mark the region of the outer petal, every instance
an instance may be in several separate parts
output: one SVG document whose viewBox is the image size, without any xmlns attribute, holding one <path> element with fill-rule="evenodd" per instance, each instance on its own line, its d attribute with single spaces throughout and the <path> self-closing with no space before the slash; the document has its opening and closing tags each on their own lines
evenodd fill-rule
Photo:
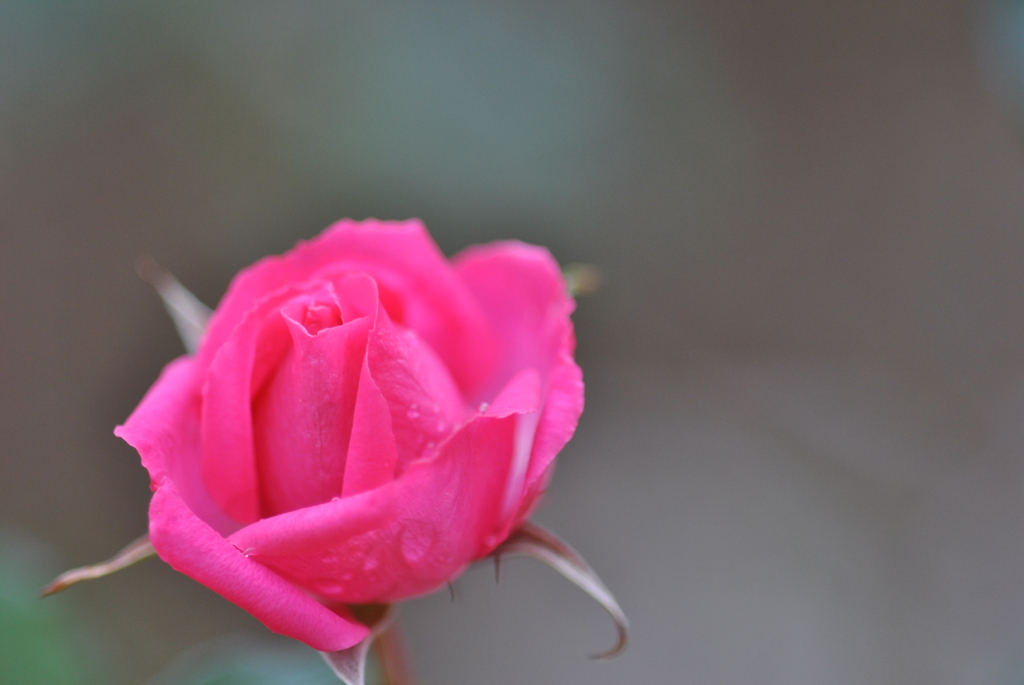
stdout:
<svg viewBox="0 0 1024 685">
<path fill-rule="evenodd" d="M 560 364 L 555 368 L 550 377 L 547 396 L 536 433 L 520 506 L 512 526 L 527 517 L 537 500 L 547 487 L 556 456 L 574 434 L 584 403 L 582 372 L 571 357 L 571 346 L 567 343 L 563 348 Z"/>
<path fill-rule="evenodd" d="M 541 375 L 545 398 L 526 475 L 522 502 L 513 524 L 525 515 L 545 486 L 554 458 L 573 434 L 583 407 L 582 373 L 573 360 L 575 342 L 570 316 L 575 304 L 568 296 L 556 262 L 545 249 L 516 242 L 503 242 L 470 248 L 455 258 L 456 269 L 489 314 L 505 345 L 506 364 L 498 378 L 503 382 L 526 367 L 536 368 Z"/>
<path fill-rule="evenodd" d="M 394 485 L 399 512 L 395 524 L 354 537 L 342 544 L 325 546 L 320 551 L 285 557 L 252 556 L 285 577 L 329 599 L 347 603 L 390 602 L 432 591 L 461 571 L 475 557 L 483 539 L 496 520 L 511 457 L 515 417 L 496 418 L 479 416 L 453 435 L 433 459 L 414 462 Z"/>
<path fill-rule="evenodd" d="M 538 409 L 537 381 L 528 372 L 516 379 L 485 413 L 476 416 L 440 445 L 434 457 L 413 462 L 398 480 L 373 493 L 393 490 L 398 512 L 394 524 L 353 537 L 341 544 L 325 544 L 322 549 L 285 557 L 262 554 L 257 546 L 252 556 L 296 583 L 330 599 L 346 603 L 391 602 L 430 592 L 459 573 L 471 561 L 488 553 L 502 540 L 493 533 L 499 528 L 502 504 L 513 467 L 517 428 L 523 417 Z"/>
<path fill-rule="evenodd" d="M 457 272 L 480 303 L 498 334 L 502 345 L 502 364 L 486 389 L 492 398 L 513 375 L 531 366 L 537 369 L 545 382 L 556 364 L 565 339 L 565 329 L 571 330 L 569 316 L 574 308 L 574 301 L 569 297 L 557 263 L 546 249 L 513 241 L 470 247 L 452 260 Z"/>
<path fill-rule="evenodd" d="M 393 222 L 343 220 L 311 241 L 302 243 L 285 255 L 262 260 L 237 275 L 213 316 L 199 353 L 200 364 L 205 367 L 245 315 L 263 295 L 290 283 L 298 283 L 332 274 L 340 278 L 344 273 L 361 271 L 372 275 L 380 288 L 380 298 L 393 320 L 419 332 L 449 368 L 463 393 L 475 393 L 492 374 L 497 358 L 497 341 L 485 313 L 465 288 L 419 221 Z"/>
<path fill-rule="evenodd" d="M 228 534 L 238 528 L 238 524 L 229 518 L 212 500 L 206 490 L 200 471 L 200 382 L 193 360 L 183 356 L 169 364 L 124 425 L 117 427 L 114 432 L 137 450 L 150 475 L 152 488 L 168 477 L 175 482 L 182 497 L 193 512 L 222 534 Z"/>
<path fill-rule="evenodd" d="M 321 651 L 333 651 L 350 647 L 364 638 L 370 631 L 353 619 L 339 615 L 262 565 L 248 558 L 237 548 L 193 514 L 185 504 L 172 481 L 166 478 L 158 487 L 150 506 L 150 537 L 156 551 L 167 563 L 253 614 L 271 630 L 295 638 Z"/>
<path fill-rule="evenodd" d="M 378 488 L 355 496 L 336 499 L 316 506 L 300 509 L 260 520 L 241 529 L 229 537 L 230 542 L 247 554 L 263 557 L 302 553 L 345 542 L 349 539 L 365 532 L 390 525 L 398 514 L 396 488 Z"/>
<path fill-rule="evenodd" d="M 511 463 L 502 499 L 499 523 L 505 524 L 499 528 L 499 538 L 505 538 L 513 523 L 512 517 L 519 509 L 530 464 L 534 441 L 540 419 L 541 391 L 541 380 L 536 370 L 530 367 L 517 374 L 508 384 L 485 412 L 489 415 L 503 415 L 510 413 L 517 412 Z"/>
</svg>

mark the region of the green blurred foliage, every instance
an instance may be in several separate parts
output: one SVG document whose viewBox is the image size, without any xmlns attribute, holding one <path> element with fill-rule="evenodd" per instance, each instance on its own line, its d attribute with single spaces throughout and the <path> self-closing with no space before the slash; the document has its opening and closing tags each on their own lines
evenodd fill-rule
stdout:
<svg viewBox="0 0 1024 685">
<path fill-rule="evenodd" d="M 63 594 L 41 599 L 38 592 L 63 569 L 54 550 L 27 533 L 16 529 L 0 527 L 0 684 L 5 685 L 96 685 L 107 682 L 103 659 L 103 643 L 95 629 L 87 624 L 76 610 L 71 595 Z M 298 642 L 278 636 L 231 635 L 199 644 L 179 655 L 148 685 L 336 685 L 339 681 L 316 651 Z M 379 669 L 372 657 L 368 666 L 367 685 L 379 682 Z"/>
<path fill-rule="evenodd" d="M 6 685 L 86 685 L 99 682 L 97 678 L 98 651 L 90 638 L 86 638 L 67 598 L 59 596 L 43 600 L 39 599 L 39 591 L 55 574 L 55 556 L 47 547 L 22 531 L 0 528 L 0 681 Z"/>
</svg>

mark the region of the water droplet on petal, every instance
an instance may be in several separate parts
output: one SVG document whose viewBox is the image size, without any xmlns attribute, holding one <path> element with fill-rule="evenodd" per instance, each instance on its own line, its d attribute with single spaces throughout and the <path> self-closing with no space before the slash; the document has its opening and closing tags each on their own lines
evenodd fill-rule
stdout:
<svg viewBox="0 0 1024 685">
<path fill-rule="evenodd" d="M 489 403 L 485 402 L 482 402 L 479 407 L 479 411 L 482 413 L 486 411 L 489 407 Z"/>
<path fill-rule="evenodd" d="M 400 535 L 400 543 L 402 556 L 408 564 L 413 565 L 420 561 L 427 553 L 433 545 L 435 538 L 435 531 L 429 524 L 410 521 Z"/>
</svg>

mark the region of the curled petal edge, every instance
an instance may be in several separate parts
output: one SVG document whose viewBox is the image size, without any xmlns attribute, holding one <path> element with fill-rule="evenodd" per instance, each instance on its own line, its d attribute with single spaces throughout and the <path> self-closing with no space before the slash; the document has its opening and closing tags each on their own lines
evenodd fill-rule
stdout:
<svg viewBox="0 0 1024 685">
<path fill-rule="evenodd" d="M 388 629 L 393 621 L 396 613 L 393 605 L 383 605 L 378 616 L 369 622 L 368 627 L 370 632 L 364 639 L 349 648 L 330 652 L 320 652 L 323 658 L 332 670 L 345 685 L 365 685 L 366 666 L 369 650 L 375 639 Z"/>
<path fill-rule="evenodd" d="M 156 554 L 155 550 L 150 542 L 149 535 L 145 534 L 128 545 L 107 561 L 97 564 L 80 567 L 64 572 L 42 590 L 39 596 L 44 597 L 58 593 L 79 582 L 98 578 L 108 575 Z"/>
<path fill-rule="evenodd" d="M 626 648 L 628 641 L 629 621 L 611 592 L 580 554 L 551 532 L 532 522 L 526 521 L 492 552 L 497 570 L 501 557 L 513 555 L 525 555 L 545 563 L 586 592 L 606 610 L 614 622 L 617 632 L 617 641 L 611 649 L 591 655 L 591 659 L 604 659 L 616 656 Z"/>
</svg>

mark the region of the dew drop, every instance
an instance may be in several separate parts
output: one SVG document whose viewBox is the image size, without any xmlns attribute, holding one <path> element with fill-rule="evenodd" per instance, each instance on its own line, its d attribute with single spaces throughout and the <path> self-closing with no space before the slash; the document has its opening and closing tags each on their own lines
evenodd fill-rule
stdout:
<svg viewBox="0 0 1024 685">
<path fill-rule="evenodd" d="M 479 407 L 479 411 L 482 413 L 486 411 L 489 407 L 489 403 L 485 402 L 482 402 Z"/>
<path fill-rule="evenodd" d="M 414 404 L 412 409 L 411 407 L 407 412 L 407 417 L 411 420 L 418 418 L 420 414 L 414 407 L 416 406 Z"/>
<path fill-rule="evenodd" d="M 431 525 L 412 521 L 406 524 L 406 528 L 400 533 L 400 544 L 402 556 L 406 562 L 412 565 L 417 563 L 427 554 L 434 542 L 435 533 Z"/>
<path fill-rule="evenodd" d="M 379 561 L 376 557 L 370 556 L 364 560 L 363 567 L 365 571 L 369 572 L 376 569 L 379 565 Z"/>
</svg>

